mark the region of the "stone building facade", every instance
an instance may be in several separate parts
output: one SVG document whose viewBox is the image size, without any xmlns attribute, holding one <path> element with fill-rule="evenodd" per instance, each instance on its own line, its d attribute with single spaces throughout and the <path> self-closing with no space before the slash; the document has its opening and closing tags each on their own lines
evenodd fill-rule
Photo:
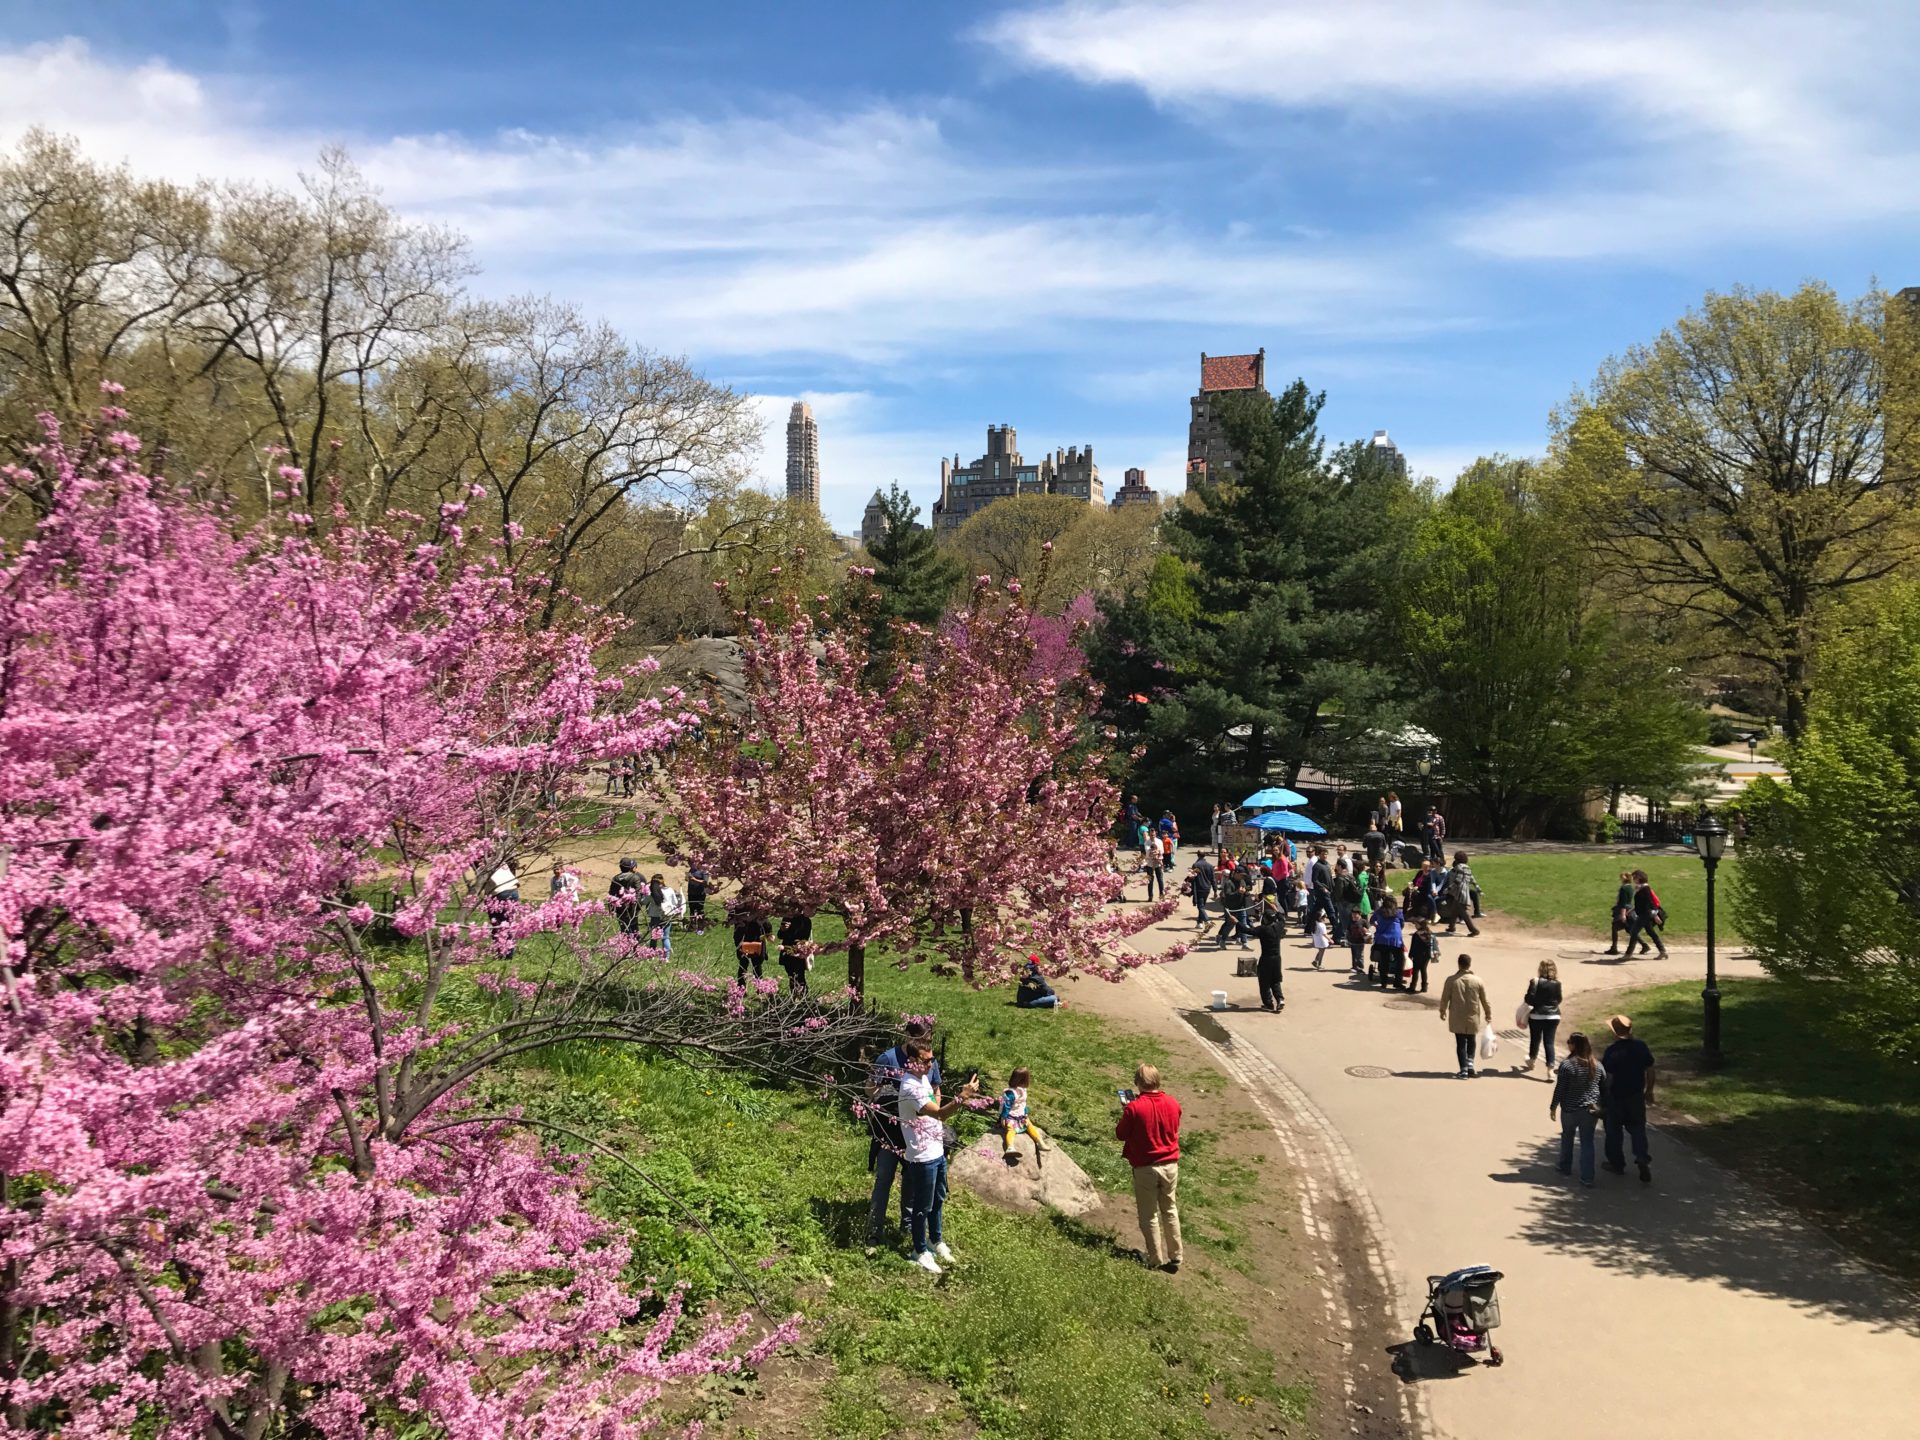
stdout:
<svg viewBox="0 0 1920 1440">
<path fill-rule="evenodd" d="M 1017 433 L 1012 425 L 988 426 L 986 452 L 969 465 L 961 465 L 959 454 L 941 460 L 940 495 L 931 509 L 934 530 L 951 531 L 997 500 L 1020 495 L 1063 495 L 1097 505 L 1106 500 L 1091 446 L 1060 449 L 1029 463 L 1018 449 Z"/>
<path fill-rule="evenodd" d="M 787 429 L 786 493 L 790 500 L 802 501 L 818 511 L 820 505 L 821 487 L 821 474 L 818 427 L 810 408 L 805 402 L 795 402 L 791 409 Z"/>
<path fill-rule="evenodd" d="M 885 508 L 883 493 L 877 488 L 864 510 L 860 530 L 860 542 L 869 552 L 886 531 Z"/>
<path fill-rule="evenodd" d="M 1201 355 L 1201 378 L 1199 390 L 1192 398 L 1188 453 L 1187 488 L 1191 491 L 1201 476 L 1229 474 L 1238 463 L 1218 411 L 1218 398 L 1231 393 L 1253 393 L 1265 398 L 1268 394 L 1265 383 L 1265 348 L 1256 353 L 1222 356 Z"/>
<path fill-rule="evenodd" d="M 1111 508 L 1117 510 L 1129 505 L 1152 505 L 1158 503 L 1158 496 L 1147 484 L 1145 471 L 1137 466 L 1125 470 L 1123 484 L 1110 501 Z"/>
</svg>

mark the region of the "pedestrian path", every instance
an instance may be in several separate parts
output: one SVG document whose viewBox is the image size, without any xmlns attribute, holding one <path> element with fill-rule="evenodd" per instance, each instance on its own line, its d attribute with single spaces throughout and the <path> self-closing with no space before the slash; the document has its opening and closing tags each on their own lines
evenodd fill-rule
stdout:
<svg viewBox="0 0 1920 1440">
<path fill-rule="evenodd" d="M 1401 1329 L 1409 1337 L 1428 1274 L 1479 1262 L 1503 1269 L 1503 1368 L 1455 1367 L 1437 1352 L 1407 1351 L 1427 1414 L 1440 1435 L 1459 1439 L 1621 1430 L 1639 1440 L 1770 1433 L 1816 1424 L 1850 1440 L 1909 1435 L 1920 1404 L 1920 1296 L 1872 1269 L 1665 1133 L 1653 1132 L 1655 1184 L 1605 1174 L 1591 1191 L 1556 1174 L 1558 1129 L 1547 1121 L 1550 1088 L 1541 1075 L 1511 1073 L 1526 1051 L 1506 1045 L 1481 1079 L 1456 1080 L 1451 1039 L 1432 1004 L 1463 945 L 1469 947 L 1505 1028 L 1540 958 L 1555 957 L 1572 1007 L 1583 991 L 1683 979 L 1704 969 L 1701 948 L 1673 946 L 1670 959 L 1616 964 L 1580 943 L 1504 935 L 1496 918 L 1479 940 L 1450 940 L 1426 998 L 1357 987 L 1337 970 L 1313 971 L 1296 935 L 1284 943 L 1287 1010 L 1277 1017 L 1259 1011 L 1255 980 L 1233 975 L 1239 950 L 1202 949 L 1153 971 L 1152 988 L 1195 1010 L 1218 988 L 1241 1008 L 1218 1017 L 1233 1046 L 1277 1067 L 1307 1101 L 1297 1108 L 1339 1131 L 1397 1273 Z M 1154 954 L 1191 938 L 1191 925 L 1171 922 L 1135 937 L 1135 948 Z M 1735 960 L 1722 973 L 1754 973 L 1750 963 Z"/>
</svg>

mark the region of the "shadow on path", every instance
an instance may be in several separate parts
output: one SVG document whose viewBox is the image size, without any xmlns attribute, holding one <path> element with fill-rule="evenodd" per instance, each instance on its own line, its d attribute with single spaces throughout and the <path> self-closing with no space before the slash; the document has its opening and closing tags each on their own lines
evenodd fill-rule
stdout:
<svg viewBox="0 0 1920 1440">
<path fill-rule="evenodd" d="M 1920 1296 L 1895 1278 L 1847 1255 L 1807 1222 L 1695 1155 L 1673 1164 L 1676 1144 L 1658 1129 L 1651 1134 L 1655 1180 L 1651 1186 L 1601 1170 L 1592 1191 L 1557 1173 L 1558 1138 L 1528 1144 L 1511 1159 L 1511 1170 L 1491 1174 L 1494 1181 L 1535 1187 L 1536 1192 L 1521 1220 L 1520 1238 L 1528 1243 L 1577 1255 L 1599 1266 L 1633 1275 L 1675 1275 L 1716 1283 L 1886 1329 L 1920 1327 Z"/>
</svg>

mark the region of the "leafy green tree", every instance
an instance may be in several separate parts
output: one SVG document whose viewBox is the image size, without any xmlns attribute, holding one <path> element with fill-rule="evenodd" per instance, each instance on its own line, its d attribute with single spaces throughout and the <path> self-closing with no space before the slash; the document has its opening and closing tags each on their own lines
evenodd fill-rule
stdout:
<svg viewBox="0 0 1920 1440">
<path fill-rule="evenodd" d="M 1840 603 L 1854 592 L 1894 576 L 1920 556 L 1920 530 L 1910 513 L 1920 492 L 1915 442 L 1920 433 L 1920 353 L 1889 320 L 1889 297 L 1877 290 L 1845 303 L 1823 284 L 1809 283 L 1791 295 L 1741 289 L 1714 295 L 1655 340 L 1607 363 L 1590 389 L 1555 418 L 1559 463 L 1552 472 L 1554 500 L 1610 574 L 1660 613 L 1685 621 L 1701 658 L 1764 675 L 1776 695 L 1789 737 L 1804 729 L 1813 656 L 1840 619 Z"/>
<path fill-rule="evenodd" d="M 1742 936 L 1771 973 L 1784 979 L 1820 983 L 1816 1004 L 1886 1054 L 1920 1062 L 1920 725 L 1920 588 L 1908 587 L 1893 597 L 1875 620 L 1822 653 L 1805 731 L 1787 750 L 1788 785 L 1763 777 L 1745 791 L 1742 802 L 1749 833 L 1737 841 L 1739 859 L 1731 889 Z"/>
<path fill-rule="evenodd" d="M 1316 425 L 1324 398 L 1297 382 L 1275 398 L 1232 397 L 1222 407 L 1240 462 L 1234 472 L 1204 481 L 1161 522 L 1162 554 L 1140 593 L 1109 606 L 1095 658 L 1108 688 L 1109 718 L 1144 747 L 1139 783 L 1171 799 L 1262 782 L 1271 772 L 1293 781 L 1304 763 L 1322 749 L 1397 723 L 1396 684 L 1381 604 L 1395 533 L 1412 509 L 1413 490 L 1398 467 L 1382 463 L 1364 446 L 1347 446 L 1330 458 Z"/>
<path fill-rule="evenodd" d="M 920 509 L 896 481 L 882 499 L 883 528 L 868 551 L 875 564 L 874 586 L 880 594 L 881 621 L 899 620 L 928 626 L 937 621 L 950 603 L 962 573 L 959 562 L 941 548 L 932 532 L 919 523 Z"/>
<path fill-rule="evenodd" d="M 1418 693 L 1417 722 L 1436 736 L 1448 783 L 1477 799 L 1497 832 L 1508 833 L 1526 816 L 1604 789 L 1615 804 L 1624 789 L 1643 787 L 1664 797 L 1689 771 L 1702 719 L 1680 689 L 1678 675 L 1621 634 L 1582 577 L 1578 545 L 1540 505 L 1537 465 L 1497 456 L 1475 462 L 1412 530 L 1396 595 L 1406 673 Z"/>
</svg>

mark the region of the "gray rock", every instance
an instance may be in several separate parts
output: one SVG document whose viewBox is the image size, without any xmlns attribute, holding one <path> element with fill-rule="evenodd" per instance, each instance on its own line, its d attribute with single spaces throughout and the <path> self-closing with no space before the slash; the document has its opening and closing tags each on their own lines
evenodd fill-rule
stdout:
<svg viewBox="0 0 1920 1440">
<path fill-rule="evenodd" d="M 1015 1138 L 1020 1163 L 1010 1166 L 1004 1162 L 999 1134 L 993 1132 L 954 1152 L 949 1161 L 950 1183 L 964 1187 L 990 1203 L 1015 1211 L 1035 1214 L 1051 1209 L 1076 1218 L 1100 1208 L 1101 1198 L 1088 1176 L 1057 1143 L 1049 1147 L 1038 1163 L 1030 1141 L 1024 1136 Z"/>
</svg>

